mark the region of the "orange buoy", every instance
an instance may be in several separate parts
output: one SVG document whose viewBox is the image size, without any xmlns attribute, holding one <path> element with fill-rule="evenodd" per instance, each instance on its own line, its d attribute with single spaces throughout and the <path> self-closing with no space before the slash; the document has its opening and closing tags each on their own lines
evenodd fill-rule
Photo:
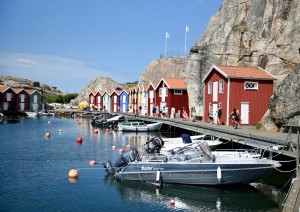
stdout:
<svg viewBox="0 0 300 212">
<path fill-rule="evenodd" d="M 112 149 L 115 150 L 116 148 L 115 144 L 114 146 L 113 144 Z"/>
<path fill-rule="evenodd" d="M 80 137 L 77 137 L 77 143 L 82 143 L 83 140 L 82 137 L 78 136 Z"/>
<path fill-rule="evenodd" d="M 172 199 L 170 202 L 170 205 L 173 206 L 175 205 L 175 200 Z"/>
<path fill-rule="evenodd" d="M 69 172 L 69 177 L 72 178 L 78 178 L 78 171 L 75 169 L 71 169 Z"/>
<path fill-rule="evenodd" d="M 129 150 L 130 149 L 130 145 L 128 145 L 130 144 L 126 145 L 126 150 Z"/>
<path fill-rule="evenodd" d="M 99 130 L 98 132 L 98 129 L 95 129 L 94 132 L 96 134 L 98 134 Z"/>
<path fill-rule="evenodd" d="M 45 137 L 50 138 L 50 132 L 47 132 L 45 135 Z"/>
<path fill-rule="evenodd" d="M 105 131 L 107 134 L 109 131 L 109 129 L 107 127 Z"/>
<path fill-rule="evenodd" d="M 119 149 L 119 154 L 125 153 L 124 152 L 124 150 L 123 149 Z"/>
<path fill-rule="evenodd" d="M 94 160 L 90 161 L 90 166 L 94 166 L 98 163 Z"/>
</svg>

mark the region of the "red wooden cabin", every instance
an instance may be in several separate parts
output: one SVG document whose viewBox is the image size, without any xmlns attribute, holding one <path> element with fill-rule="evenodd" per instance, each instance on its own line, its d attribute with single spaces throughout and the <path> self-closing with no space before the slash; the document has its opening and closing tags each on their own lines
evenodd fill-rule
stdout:
<svg viewBox="0 0 300 212">
<path fill-rule="evenodd" d="M 230 114 L 235 107 L 239 111 L 241 120 L 239 124 L 246 125 L 254 125 L 261 120 L 263 116 L 267 111 L 270 98 L 273 93 L 273 86 L 275 77 L 263 69 L 259 67 L 224 66 L 217 66 L 213 65 L 209 71 L 204 77 L 202 82 L 204 83 L 204 109 L 205 121 L 208 122 L 208 111 L 211 106 L 215 115 L 219 104 L 221 104 L 222 110 L 222 115 L 220 121 L 223 124 L 230 125 L 231 121 Z"/>
<path fill-rule="evenodd" d="M 183 78 L 162 78 L 158 84 L 156 90 L 156 98 L 157 102 L 156 103 L 160 106 L 158 107 L 163 108 L 166 104 L 168 108 L 168 113 L 170 116 L 171 108 L 173 107 L 175 108 L 175 112 L 179 114 L 182 114 L 183 107 L 185 108 L 188 114 L 189 114 L 189 106 L 187 90 L 185 83 Z"/>
</svg>

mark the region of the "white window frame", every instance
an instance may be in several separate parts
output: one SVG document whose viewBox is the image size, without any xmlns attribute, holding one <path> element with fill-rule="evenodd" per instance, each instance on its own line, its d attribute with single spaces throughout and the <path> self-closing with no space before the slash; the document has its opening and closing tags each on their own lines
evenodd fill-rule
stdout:
<svg viewBox="0 0 300 212">
<path fill-rule="evenodd" d="M 219 83 L 219 93 L 224 93 L 224 80 L 220 80 Z"/>
<path fill-rule="evenodd" d="M 246 81 L 244 83 L 244 90 L 258 90 L 258 82 Z M 250 86 L 251 85 L 253 86 Z"/>
<path fill-rule="evenodd" d="M 212 94 L 212 83 L 210 82 L 208 82 L 208 94 Z"/>
<path fill-rule="evenodd" d="M 183 95 L 183 90 L 178 89 L 174 89 L 174 95 Z"/>
<path fill-rule="evenodd" d="M 164 88 L 165 91 L 164 95 L 165 94 L 164 96 L 167 97 L 168 95 L 168 88 L 167 87 L 163 87 L 163 88 L 159 88 L 159 97 L 162 97 L 163 95 L 162 96 L 163 90 Z"/>
</svg>

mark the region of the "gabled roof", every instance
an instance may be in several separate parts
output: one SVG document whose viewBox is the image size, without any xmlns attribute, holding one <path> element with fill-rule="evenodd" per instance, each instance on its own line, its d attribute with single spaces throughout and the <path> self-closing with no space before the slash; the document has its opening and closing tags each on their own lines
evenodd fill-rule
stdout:
<svg viewBox="0 0 300 212">
<path fill-rule="evenodd" d="M 13 91 L 17 94 L 24 90 L 23 88 L 12 88 Z"/>
<path fill-rule="evenodd" d="M 10 87 L 5 85 L 0 85 L 0 92 L 2 93 L 8 90 Z"/>
<path fill-rule="evenodd" d="M 159 83 L 157 82 L 149 82 L 147 89 L 148 91 L 151 85 L 155 91 L 156 90 Z"/>
<path fill-rule="evenodd" d="M 178 89 L 185 90 L 187 89 L 183 78 L 162 78 L 160 82 L 157 84 L 159 84 L 163 81 L 166 85 L 168 88 L 169 89 Z"/>
<path fill-rule="evenodd" d="M 202 81 L 203 83 L 213 70 L 215 70 L 224 76 L 224 77 L 229 78 L 249 79 L 271 80 L 276 80 L 277 78 L 271 74 L 260 67 L 259 66 L 253 67 L 233 66 L 219 66 L 213 65 L 209 71 L 204 77 Z"/>
<path fill-rule="evenodd" d="M 40 94 L 41 95 L 39 91 L 35 89 L 25 89 L 26 92 L 30 95 L 34 94 L 36 92 Z"/>
<path fill-rule="evenodd" d="M 110 96 L 114 95 L 112 94 L 115 93 L 119 96 L 123 90 L 113 90 L 110 94 Z"/>
<path fill-rule="evenodd" d="M 128 96 L 129 92 L 129 89 L 124 89 L 120 92 L 122 93 L 125 92 Z"/>
</svg>

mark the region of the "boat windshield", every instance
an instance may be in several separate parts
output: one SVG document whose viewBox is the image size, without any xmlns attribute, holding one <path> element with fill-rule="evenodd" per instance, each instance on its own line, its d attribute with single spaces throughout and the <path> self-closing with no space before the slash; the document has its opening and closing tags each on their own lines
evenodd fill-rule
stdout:
<svg viewBox="0 0 300 212">
<path fill-rule="evenodd" d="M 188 145 L 173 152 L 173 157 L 184 157 L 186 161 L 187 159 L 189 160 L 199 158 L 201 157 L 212 158 L 212 154 L 206 141 L 204 141 L 199 144 L 194 144 Z"/>
</svg>

